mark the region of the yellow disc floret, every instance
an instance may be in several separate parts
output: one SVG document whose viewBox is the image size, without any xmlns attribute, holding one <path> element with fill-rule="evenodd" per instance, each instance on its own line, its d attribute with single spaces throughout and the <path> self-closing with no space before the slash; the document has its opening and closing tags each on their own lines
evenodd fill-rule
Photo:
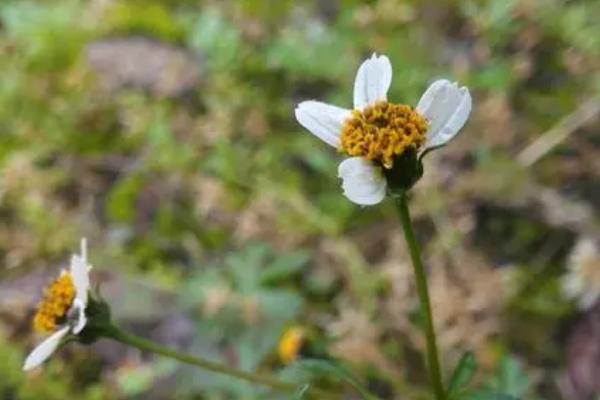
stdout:
<svg viewBox="0 0 600 400">
<path fill-rule="evenodd" d="M 352 156 L 360 156 L 372 161 L 380 162 L 386 168 L 392 168 L 394 158 L 402 154 L 408 149 L 418 150 L 425 142 L 428 123 L 426 119 L 408 105 L 389 103 L 385 101 L 380 101 L 367 106 L 362 110 L 353 110 L 351 117 L 346 120 L 341 131 L 340 142 L 341 150 Z"/>
<path fill-rule="evenodd" d="M 75 289 L 71 275 L 67 272 L 63 271 L 60 276 L 56 279 L 45 289 L 43 297 L 37 307 L 37 311 L 33 320 L 33 326 L 36 331 L 44 333 L 55 331 L 59 322 L 64 319 L 73 302 L 75 295 Z"/>
</svg>

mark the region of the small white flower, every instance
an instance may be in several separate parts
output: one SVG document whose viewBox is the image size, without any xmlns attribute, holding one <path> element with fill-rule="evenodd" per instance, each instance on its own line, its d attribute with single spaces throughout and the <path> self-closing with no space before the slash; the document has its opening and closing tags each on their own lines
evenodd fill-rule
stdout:
<svg viewBox="0 0 600 400">
<path fill-rule="evenodd" d="M 338 174 L 343 181 L 344 195 L 353 202 L 360 205 L 373 205 L 382 201 L 385 196 L 387 185 L 381 168 L 392 169 L 395 158 L 409 150 L 423 153 L 428 150 L 443 146 L 458 133 L 465 123 L 471 111 L 471 97 L 467 88 L 445 80 L 437 80 L 425 91 L 416 108 L 387 102 L 387 92 L 391 84 L 392 68 L 388 57 L 374 54 L 359 67 L 354 84 L 354 109 L 350 110 L 316 101 L 306 101 L 299 104 L 294 112 L 300 124 L 326 143 L 351 156 L 340 164 Z"/>
<path fill-rule="evenodd" d="M 563 280 L 563 292 L 566 297 L 577 300 L 577 303 L 580 309 L 590 309 L 600 298 L 600 251 L 595 241 L 589 237 L 584 237 L 577 242 L 569 257 L 567 265 L 568 271 Z"/>
<path fill-rule="evenodd" d="M 87 261 L 87 250 L 86 239 L 81 239 L 81 254 L 76 254 L 71 257 L 70 271 L 63 270 L 58 278 L 47 287 L 44 297 L 37 308 L 37 312 L 34 318 L 34 326 L 36 330 L 43 332 L 54 332 L 29 354 L 24 363 L 23 370 L 28 371 L 40 365 L 50 357 L 56 350 L 66 336 L 71 333 L 77 335 L 85 328 L 87 321 L 85 312 L 88 302 L 88 295 L 90 283 L 89 278 L 89 272 L 91 268 Z"/>
</svg>

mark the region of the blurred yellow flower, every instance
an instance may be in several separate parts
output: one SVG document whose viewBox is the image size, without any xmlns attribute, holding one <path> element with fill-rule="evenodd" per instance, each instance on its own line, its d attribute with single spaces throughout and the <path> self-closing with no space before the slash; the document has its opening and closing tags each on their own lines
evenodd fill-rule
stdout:
<svg viewBox="0 0 600 400">
<path fill-rule="evenodd" d="M 304 329 L 298 326 L 290 326 L 283 334 L 280 339 L 278 346 L 278 354 L 280 359 L 284 364 L 288 364 L 294 361 L 298 356 L 304 342 L 305 337 L 305 333 Z"/>
</svg>

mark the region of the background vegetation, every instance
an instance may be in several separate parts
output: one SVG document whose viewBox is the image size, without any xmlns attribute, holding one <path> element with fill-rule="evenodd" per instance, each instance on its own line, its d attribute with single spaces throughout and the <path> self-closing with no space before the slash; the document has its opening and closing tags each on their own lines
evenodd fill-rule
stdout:
<svg viewBox="0 0 600 400">
<path fill-rule="evenodd" d="M 572 253 L 583 238 L 598 239 L 599 179 L 600 3 L 596 0 L 319 1 L 81 0 L 2 0 L 0 8 L 0 399 L 275 399 L 261 389 L 205 373 L 104 342 L 88 347 L 70 346 L 38 372 L 25 376 L 20 369 L 25 352 L 35 343 L 29 322 L 42 287 L 65 263 L 83 235 L 89 239 L 96 278 L 119 321 L 141 335 L 240 367 L 298 376 L 276 353 L 280 336 L 291 327 L 304 332 L 301 356 L 339 359 L 374 392 L 386 399 L 422 399 L 426 381 L 418 351 L 423 345 L 411 272 L 392 204 L 360 209 L 343 198 L 335 172 L 340 157 L 297 125 L 292 110 L 301 99 L 317 98 L 350 107 L 354 75 L 360 62 L 373 51 L 388 54 L 394 67 L 390 100 L 414 104 L 431 79 L 446 76 L 470 87 L 475 100 L 472 117 L 460 136 L 445 149 L 427 157 L 425 177 L 413 191 L 412 204 L 430 272 L 434 309 L 447 374 L 464 350 L 473 351 L 481 368 L 472 385 L 482 389 L 495 387 L 523 399 L 592 399 L 600 390 L 600 306 L 580 307 L 561 290 L 566 276 L 581 276 L 589 285 L 572 296 L 592 296 L 600 289 L 600 255 L 589 251 L 585 270 Z M 356 398 L 349 386 L 326 377 L 348 399 Z"/>
</svg>

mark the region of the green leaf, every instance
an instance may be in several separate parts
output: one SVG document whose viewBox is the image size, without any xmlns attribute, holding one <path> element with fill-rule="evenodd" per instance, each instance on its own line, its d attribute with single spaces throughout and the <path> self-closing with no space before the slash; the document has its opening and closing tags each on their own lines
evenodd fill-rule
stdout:
<svg viewBox="0 0 600 400">
<path fill-rule="evenodd" d="M 175 15 L 165 6 L 158 2 L 150 1 L 144 2 L 115 2 L 106 7 L 105 16 L 104 29 L 108 32 L 116 32 L 146 35 L 154 36 L 163 39 L 173 41 L 177 41 L 183 38 L 184 32 L 180 24 Z"/>
<path fill-rule="evenodd" d="M 453 372 L 448 387 L 448 395 L 452 398 L 458 394 L 471 380 L 477 368 L 477 362 L 472 352 L 466 352 L 461 358 Z"/>
<path fill-rule="evenodd" d="M 108 215 L 114 220 L 121 222 L 132 222 L 135 216 L 135 200 L 145 183 L 145 178 L 141 175 L 137 174 L 134 174 L 123 177 L 108 193 L 107 207 Z"/>
<path fill-rule="evenodd" d="M 309 383 L 304 385 L 302 385 L 294 394 L 293 400 L 303 400 L 306 394 L 307 394 L 310 387 Z"/>
<path fill-rule="evenodd" d="M 297 252 L 287 254 L 283 254 L 279 256 L 269 265 L 265 267 L 260 276 L 261 284 L 266 285 L 275 284 L 287 278 L 300 271 L 305 266 L 309 259 L 309 254 L 306 252 L 297 251 Z"/>
<path fill-rule="evenodd" d="M 530 381 L 527 374 L 516 359 L 507 355 L 501 361 L 495 376 L 490 381 L 488 385 L 490 390 L 498 392 L 510 394 L 511 396 L 518 397 L 523 396 L 527 391 L 530 385 Z"/>
<path fill-rule="evenodd" d="M 452 398 L 458 400 L 519 400 L 526 396 L 530 385 L 530 381 L 525 371 L 517 360 L 513 357 L 509 355 L 505 355 L 500 361 L 494 375 L 487 380 L 483 387 L 475 391 L 461 392 L 459 396 Z"/>
<path fill-rule="evenodd" d="M 291 371 L 296 372 L 296 378 L 300 377 L 301 380 L 308 381 L 327 376 L 332 376 L 341 381 L 347 383 L 353 387 L 356 391 L 362 395 L 364 399 L 372 399 L 374 398 L 364 386 L 346 369 L 340 364 L 332 360 L 310 359 L 303 359 L 296 362 L 289 367 L 287 372 Z"/>
<path fill-rule="evenodd" d="M 222 14 L 218 8 L 206 8 L 200 15 L 191 30 L 188 36 L 188 42 L 191 48 L 207 55 L 206 60 L 210 66 L 216 69 L 230 69 L 240 65 L 240 57 L 243 52 L 243 47 L 241 34 L 236 26 L 228 21 Z"/>
</svg>

